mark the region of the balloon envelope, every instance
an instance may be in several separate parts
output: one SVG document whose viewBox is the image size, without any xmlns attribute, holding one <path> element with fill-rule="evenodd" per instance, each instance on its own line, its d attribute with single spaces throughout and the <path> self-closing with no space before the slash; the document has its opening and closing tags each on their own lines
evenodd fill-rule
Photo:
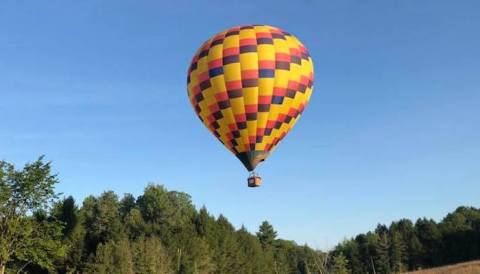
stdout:
<svg viewBox="0 0 480 274">
<path fill-rule="evenodd" d="M 249 171 L 254 170 L 258 163 L 266 159 L 272 151 L 296 123 L 307 104 L 312 93 L 313 85 L 313 63 L 308 51 L 296 37 L 278 28 L 266 25 L 249 25 L 234 27 L 217 34 L 205 42 L 194 56 L 188 71 L 188 94 L 192 105 L 201 121 L 227 149 L 234 153 Z"/>
</svg>

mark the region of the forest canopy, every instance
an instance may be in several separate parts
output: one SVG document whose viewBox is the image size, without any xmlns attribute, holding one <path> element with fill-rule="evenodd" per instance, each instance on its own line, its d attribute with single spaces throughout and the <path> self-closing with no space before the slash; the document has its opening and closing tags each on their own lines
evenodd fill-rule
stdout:
<svg viewBox="0 0 480 274">
<path fill-rule="evenodd" d="M 276 229 L 267 221 L 261 223 L 257 232 L 253 234 L 244 227 L 235 228 L 223 214 L 216 217 L 209 213 L 205 206 L 198 209 L 194 206 L 189 195 L 183 192 L 171 191 L 160 185 L 148 184 L 138 198 L 128 193 L 121 196 L 111 191 L 106 191 L 98 196 L 87 196 L 80 205 L 72 196 L 60 196 L 55 190 L 55 185 L 59 182 L 57 176 L 51 173 L 51 163 L 41 158 L 19 169 L 5 161 L 0 161 L 0 273 L 197 273 L 339 273 L 392 273 L 447 264 L 480 258 L 480 210 L 472 207 L 460 207 L 437 224 L 434 220 L 423 218 L 415 222 L 405 219 L 394 222 L 388 226 L 379 224 L 375 230 L 344 241 L 327 253 L 278 238 Z"/>
</svg>

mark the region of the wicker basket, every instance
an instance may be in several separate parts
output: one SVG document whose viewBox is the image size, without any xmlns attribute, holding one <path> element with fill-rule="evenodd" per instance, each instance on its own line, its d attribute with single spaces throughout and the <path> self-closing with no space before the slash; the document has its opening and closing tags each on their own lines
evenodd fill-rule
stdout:
<svg viewBox="0 0 480 274">
<path fill-rule="evenodd" d="M 258 187 L 262 184 L 262 180 L 261 177 L 257 176 L 252 176 L 247 179 L 248 185 L 248 187 Z"/>
</svg>

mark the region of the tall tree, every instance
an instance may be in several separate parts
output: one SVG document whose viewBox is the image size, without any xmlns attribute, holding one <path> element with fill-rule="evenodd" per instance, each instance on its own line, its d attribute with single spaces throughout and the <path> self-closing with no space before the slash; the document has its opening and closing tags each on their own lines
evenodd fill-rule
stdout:
<svg viewBox="0 0 480 274">
<path fill-rule="evenodd" d="M 440 230 L 437 224 L 434 220 L 424 218 L 422 219 L 418 219 L 415 224 L 415 232 L 422 246 L 420 253 L 421 265 L 425 267 L 430 267 L 435 266 L 441 264 L 439 253 L 441 249 L 441 241 L 442 235 Z"/>
<path fill-rule="evenodd" d="M 243 271 L 241 273 L 249 274 L 262 273 L 266 274 L 276 273 L 273 260 L 273 256 L 269 253 L 262 250 L 262 246 L 259 241 L 258 238 L 249 233 L 243 226 L 237 233 L 237 237 L 239 245 L 239 251 L 243 254 L 239 258 L 240 269 Z"/>
<path fill-rule="evenodd" d="M 404 261 L 405 261 L 406 248 L 404 243 L 399 232 L 392 230 L 390 233 L 390 258 L 391 270 L 395 272 L 403 272 L 405 269 Z"/>
<path fill-rule="evenodd" d="M 191 221 L 195 211 L 189 195 L 183 192 L 167 191 L 163 186 L 150 184 L 145 189 L 143 195 L 138 198 L 138 205 L 146 221 L 156 223 L 160 225 L 178 228 Z"/>
<path fill-rule="evenodd" d="M 64 237 L 69 237 L 73 230 L 77 224 L 78 220 L 78 207 L 76 206 L 74 198 L 70 196 L 61 201 L 54 204 L 52 211 L 52 214 L 55 219 L 61 222 L 64 226 L 63 231 Z"/>
<path fill-rule="evenodd" d="M 278 273 L 278 263 L 277 263 L 274 255 L 275 251 L 274 242 L 276 240 L 277 234 L 272 225 L 267 221 L 263 221 L 259 227 L 259 231 L 256 233 L 257 237 L 261 244 L 264 254 L 266 263 L 270 268 L 274 268 Z M 297 260 L 297 269 L 302 266 L 299 265 Z M 309 270 L 307 265 L 304 270 L 305 271 Z"/>
<path fill-rule="evenodd" d="M 132 194 L 128 193 L 126 193 L 120 201 L 119 204 L 119 211 L 121 216 L 123 217 L 129 213 L 136 205 L 136 201 L 134 196 Z"/>
<path fill-rule="evenodd" d="M 235 229 L 231 223 L 221 214 L 215 222 L 215 228 L 216 226 L 213 242 L 211 238 L 211 242 L 215 250 L 214 252 L 213 259 L 216 265 L 215 273 L 233 273 L 238 273 L 238 271 L 242 271 L 238 267 L 238 258 L 239 254 L 238 249 L 239 249 L 238 244 L 235 233 Z"/>
<path fill-rule="evenodd" d="M 345 240 L 335 248 L 334 252 L 337 253 L 341 252 L 341 253 L 345 255 L 348 261 L 349 269 L 350 269 L 352 273 L 365 273 L 364 270 L 364 266 L 362 262 L 360 261 L 360 257 L 359 246 L 357 242 L 352 239 L 348 240 Z"/>
<path fill-rule="evenodd" d="M 114 273 L 123 274 L 134 274 L 133 265 L 133 260 L 130 245 L 127 239 L 121 239 L 117 241 L 111 240 L 104 243 L 100 243 L 97 247 L 96 253 L 94 258 L 90 265 L 86 271 L 87 273 L 104 274 Z"/>
<path fill-rule="evenodd" d="M 198 213 L 195 217 L 194 220 L 195 227 L 198 235 L 202 236 L 203 237 L 207 237 L 209 241 L 213 242 L 214 238 L 216 238 L 216 235 L 214 235 L 215 219 L 215 218 L 208 213 L 208 211 L 205 206 L 202 206 Z"/>
<path fill-rule="evenodd" d="M 350 272 L 348 268 L 348 261 L 346 257 L 341 253 L 339 253 L 339 254 L 333 257 L 332 264 L 331 273 L 334 274 L 349 274 Z"/>
<path fill-rule="evenodd" d="M 25 165 L 22 170 L 16 170 L 13 164 L 0 160 L 0 274 L 4 273 L 9 262 L 13 259 L 25 266 L 34 263 L 45 269 L 53 270 L 55 260 L 64 254 L 65 249 L 60 240 L 62 227 L 61 223 L 44 217 L 50 207 L 53 200 L 57 199 L 57 195 L 54 191 L 54 187 L 58 182 L 56 175 L 52 175 L 50 162 L 45 162 L 41 156 L 37 161 Z M 31 212 L 40 212 L 37 216 L 32 216 Z"/>
<path fill-rule="evenodd" d="M 95 252 L 97 245 L 112 240 L 117 240 L 120 238 L 123 227 L 120 220 L 118 197 L 113 191 L 106 191 L 98 198 L 91 196 L 88 197 L 84 200 L 82 214 L 83 212 L 83 219 L 84 225 L 88 228 L 86 237 L 88 252 L 86 253 L 91 253 Z"/>
<path fill-rule="evenodd" d="M 379 235 L 379 239 L 377 243 L 376 252 L 377 256 L 375 258 L 375 262 L 376 270 L 380 273 L 390 273 L 390 266 L 389 247 L 389 243 L 388 236 L 386 231 L 382 231 Z"/>
<path fill-rule="evenodd" d="M 410 220 L 406 219 L 402 219 L 398 221 L 391 224 L 391 229 L 398 231 L 402 240 L 405 245 L 405 254 L 403 263 L 410 269 L 416 269 L 420 264 L 420 259 L 419 261 L 421 250 L 421 244 L 415 232 L 415 229 L 413 224 Z"/>
<path fill-rule="evenodd" d="M 265 248 L 272 245 L 277 236 L 277 232 L 276 232 L 271 224 L 267 221 L 263 221 L 259 228 L 259 231 L 257 232 L 257 236 L 261 243 L 264 248 Z"/>
<path fill-rule="evenodd" d="M 147 237 L 149 238 L 140 237 L 132 243 L 132 249 L 134 264 L 134 269 L 135 273 L 150 274 L 166 274 L 171 273 L 171 264 L 170 259 L 166 250 L 158 237 Z"/>
</svg>

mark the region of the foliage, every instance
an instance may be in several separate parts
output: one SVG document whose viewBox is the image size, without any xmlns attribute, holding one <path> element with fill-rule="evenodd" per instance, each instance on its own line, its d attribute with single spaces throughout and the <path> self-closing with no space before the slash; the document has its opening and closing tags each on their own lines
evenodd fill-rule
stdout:
<svg viewBox="0 0 480 274">
<path fill-rule="evenodd" d="M 348 261 L 348 267 L 351 273 L 374 273 L 374 268 L 376 273 L 396 273 L 410 270 L 423 269 L 471 260 L 480 259 L 480 209 L 469 207 L 459 207 L 453 212 L 447 215 L 439 224 L 433 220 L 424 218 L 417 220 L 414 225 L 410 220 L 404 219 L 394 222 L 388 227 L 380 224 L 375 231 L 361 234 L 354 238 L 343 242 L 336 247 L 332 254 L 344 254 Z"/>
<path fill-rule="evenodd" d="M 349 274 L 350 272 L 348 268 L 348 261 L 345 256 L 341 253 L 339 253 L 339 254 L 333 257 L 333 261 L 331 271 L 332 274 Z"/>
<path fill-rule="evenodd" d="M 461 207 L 449 214 L 440 223 L 424 218 L 413 223 L 405 218 L 387 225 L 378 225 L 374 231 L 360 234 L 337 245 L 334 250 L 326 253 L 279 238 L 273 226 L 267 221 L 263 221 L 254 235 L 244 227 L 236 229 L 223 214 L 216 217 L 210 214 L 205 206 L 197 210 L 192 203 L 190 196 L 184 192 L 170 191 L 159 185 L 149 184 L 138 197 L 126 193 L 121 199 L 113 191 L 106 191 L 98 196 L 87 196 L 80 206 L 71 196 L 58 200 L 53 187 L 58 181 L 56 175 L 51 175 L 50 164 L 41 159 L 27 165 L 21 170 L 6 162 L 0 162 L 0 266 L 6 266 L 7 273 L 116 273 L 227 274 L 245 273 L 250 274 L 307 274 L 393 273 L 453 263 L 480 258 L 480 209 L 469 207 Z"/>
<path fill-rule="evenodd" d="M 49 215 L 51 203 L 58 197 L 54 191 L 54 186 L 58 181 L 56 175 L 52 175 L 50 164 L 43 161 L 43 156 L 36 161 L 28 164 L 22 170 L 16 170 L 14 165 L 0 160 L 0 273 L 4 272 L 6 268 L 11 267 L 20 271 L 30 265 L 36 265 L 38 269 L 53 270 L 55 260 L 64 256 L 65 248 L 61 241 L 62 235 L 62 223 Z"/>
</svg>

